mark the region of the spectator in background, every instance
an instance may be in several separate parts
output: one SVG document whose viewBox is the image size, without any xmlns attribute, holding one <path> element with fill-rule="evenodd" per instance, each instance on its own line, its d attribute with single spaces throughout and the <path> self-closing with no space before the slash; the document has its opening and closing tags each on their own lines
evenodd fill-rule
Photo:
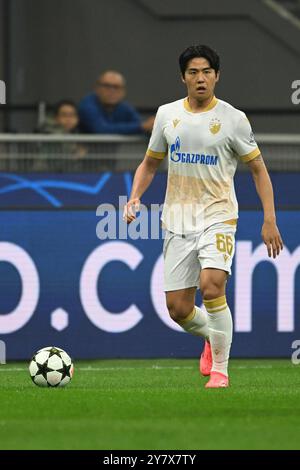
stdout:
<svg viewBox="0 0 300 470">
<path fill-rule="evenodd" d="M 100 75 L 96 83 L 95 92 L 85 97 L 81 102 L 79 106 L 80 128 L 82 132 L 102 134 L 139 134 L 143 132 L 151 132 L 155 117 L 151 117 L 142 122 L 140 117 L 136 110 L 130 105 L 124 101 L 126 93 L 126 86 L 124 77 L 119 72 L 113 71 L 107 71 Z"/>
<path fill-rule="evenodd" d="M 39 145 L 40 153 L 46 156 L 52 171 L 64 171 L 69 160 L 73 171 L 80 169 L 80 160 L 86 156 L 87 152 L 85 147 L 75 141 L 73 142 L 65 141 L 62 137 L 59 141 L 41 142 Z M 78 123 L 79 125 L 79 118 L 76 104 L 72 101 L 68 100 L 61 100 L 55 107 L 53 117 L 48 117 L 43 125 L 39 127 L 38 132 L 40 133 L 58 135 L 67 135 L 79 133 Z M 44 162 L 41 160 L 35 162 L 34 171 L 44 171 Z M 76 164 L 73 160 L 77 160 Z"/>
<path fill-rule="evenodd" d="M 62 100 L 56 105 L 54 113 L 54 118 L 49 119 L 37 130 L 41 133 L 54 134 L 60 134 L 77 133 L 78 131 L 79 118 L 77 108 L 74 102 L 67 100 Z"/>
</svg>

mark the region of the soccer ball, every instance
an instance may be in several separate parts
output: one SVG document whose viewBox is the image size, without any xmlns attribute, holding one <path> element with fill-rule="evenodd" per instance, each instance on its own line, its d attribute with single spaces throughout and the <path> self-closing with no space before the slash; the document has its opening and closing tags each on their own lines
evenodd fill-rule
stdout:
<svg viewBox="0 0 300 470">
<path fill-rule="evenodd" d="M 64 350 L 56 347 L 45 347 L 37 352 L 32 359 L 29 366 L 29 370 L 32 381 L 38 386 L 43 387 L 63 387 L 67 385 L 72 378 L 74 369 L 71 358 L 69 356 Z"/>
</svg>

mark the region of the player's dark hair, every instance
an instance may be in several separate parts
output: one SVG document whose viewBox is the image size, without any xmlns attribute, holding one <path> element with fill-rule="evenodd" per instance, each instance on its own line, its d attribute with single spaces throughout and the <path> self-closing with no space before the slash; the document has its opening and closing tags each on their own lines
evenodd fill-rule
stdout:
<svg viewBox="0 0 300 470">
<path fill-rule="evenodd" d="M 54 115 L 57 116 L 59 114 L 60 110 L 63 106 L 69 106 L 73 107 L 76 111 L 77 113 L 77 106 L 75 102 L 71 100 L 61 100 L 55 105 L 54 110 Z"/>
<path fill-rule="evenodd" d="M 184 77 L 188 64 L 190 60 L 197 57 L 204 58 L 209 62 L 210 66 L 214 69 L 217 74 L 220 68 L 220 58 L 216 51 L 208 46 L 204 45 L 197 45 L 195 46 L 191 46 L 184 50 L 179 57 L 179 64 L 182 76 Z"/>
</svg>

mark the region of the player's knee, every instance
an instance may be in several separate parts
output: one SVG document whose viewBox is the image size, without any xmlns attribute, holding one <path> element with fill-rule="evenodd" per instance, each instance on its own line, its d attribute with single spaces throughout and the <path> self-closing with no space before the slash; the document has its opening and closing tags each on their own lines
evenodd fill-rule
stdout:
<svg viewBox="0 0 300 470">
<path fill-rule="evenodd" d="M 224 285 L 225 284 L 212 281 L 210 282 L 204 282 L 200 289 L 201 290 L 202 298 L 206 300 L 211 300 L 219 297 L 223 295 L 224 295 Z"/>
<path fill-rule="evenodd" d="M 170 316 L 175 322 L 183 320 L 191 313 L 194 307 L 194 305 L 188 302 L 178 301 L 169 301 L 168 303 L 167 301 L 167 306 L 169 313 Z"/>
</svg>

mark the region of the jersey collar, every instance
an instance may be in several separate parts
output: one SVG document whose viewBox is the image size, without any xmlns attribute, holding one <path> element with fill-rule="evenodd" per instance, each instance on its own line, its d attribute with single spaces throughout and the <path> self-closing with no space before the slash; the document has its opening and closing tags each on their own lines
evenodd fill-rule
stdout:
<svg viewBox="0 0 300 470">
<path fill-rule="evenodd" d="M 206 112 L 214 108 L 218 102 L 218 100 L 214 95 L 211 101 L 206 108 L 204 108 L 201 112 L 197 113 L 193 112 L 190 106 L 189 101 L 187 96 L 184 100 L 184 106 L 185 110 L 194 114 L 200 114 L 204 112 Z"/>
</svg>

